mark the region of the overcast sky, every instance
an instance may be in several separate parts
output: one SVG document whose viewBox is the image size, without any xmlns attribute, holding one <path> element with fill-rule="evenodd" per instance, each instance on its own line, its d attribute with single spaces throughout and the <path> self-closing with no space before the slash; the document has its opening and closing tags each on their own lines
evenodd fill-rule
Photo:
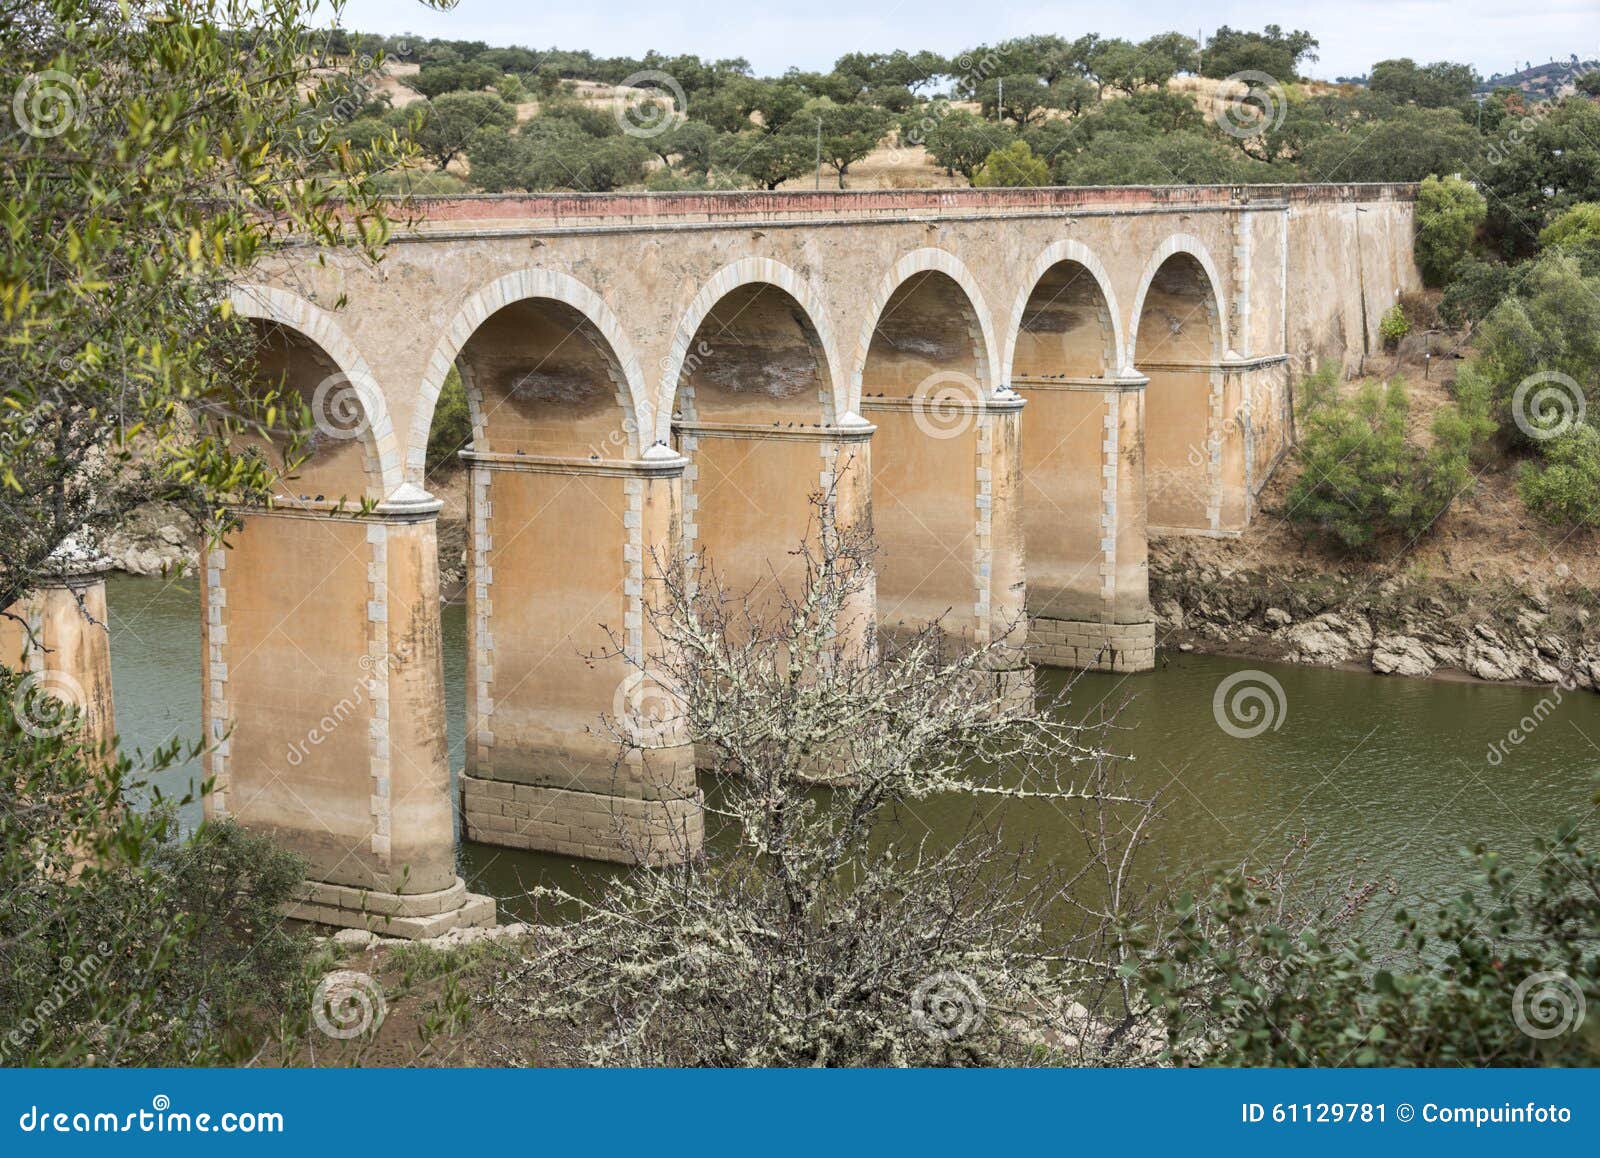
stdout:
<svg viewBox="0 0 1600 1158">
<path fill-rule="evenodd" d="M 1320 61 L 1309 67 L 1311 75 L 1324 78 L 1365 73 L 1374 61 L 1407 55 L 1424 62 L 1442 59 L 1471 62 L 1485 76 L 1576 54 L 1585 59 L 1600 57 L 1600 0 L 1342 0 L 1291 0 L 1195 3 L 1178 0 L 1150 0 L 1113 7 L 1102 0 L 1018 0 L 1004 5 L 966 0 L 805 0 L 780 6 L 759 0 L 570 0 L 562 3 L 529 3 L 524 0 L 462 0 L 452 12 L 434 12 L 413 0 L 349 0 L 343 24 L 357 30 L 483 40 L 493 45 L 588 49 L 599 55 L 641 55 L 649 49 L 714 58 L 745 56 L 761 76 L 780 73 L 790 66 L 825 70 L 838 56 L 851 51 L 928 48 L 943 54 L 1032 32 L 1075 36 L 1090 32 L 1136 40 L 1172 28 L 1194 35 L 1222 24 L 1255 30 L 1270 22 L 1308 30 L 1321 41 Z"/>
</svg>

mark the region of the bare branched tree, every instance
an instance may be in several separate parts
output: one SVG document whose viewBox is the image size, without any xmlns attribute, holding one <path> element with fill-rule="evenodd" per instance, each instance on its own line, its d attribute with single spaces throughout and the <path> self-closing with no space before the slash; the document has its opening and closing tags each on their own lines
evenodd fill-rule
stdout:
<svg viewBox="0 0 1600 1158">
<path fill-rule="evenodd" d="M 869 528 L 839 526 L 829 496 L 818 496 L 812 531 L 796 552 L 801 578 L 785 586 L 774 577 L 757 592 L 730 590 L 709 567 L 657 559 L 646 654 L 631 654 L 619 634 L 614 651 L 661 690 L 649 728 L 627 719 L 609 722 L 625 746 L 647 733 L 664 747 L 693 741 L 700 766 L 715 776 L 707 806 L 722 828 L 705 849 L 683 845 L 670 868 L 639 870 L 586 896 L 540 887 L 537 900 L 578 911 L 579 919 L 538 939 L 485 998 L 542 1044 L 570 1041 L 576 1062 L 632 1065 L 979 1065 L 1125 1060 L 1138 1005 L 1120 976 L 1114 942 L 1132 893 L 1124 882 L 1155 803 L 1130 791 L 1123 762 L 1063 712 L 1023 704 L 1000 673 L 1017 667 L 1014 643 L 961 643 L 935 623 L 889 639 L 870 620 L 873 547 Z M 1061 807 L 1084 831 L 1086 856 L 1076 863 L 1056 863 L 1072 851 L 1009 846 L 998 816 L 1017 801 Z M 970 821 L 954 836 L 918 824 L 917 808 L 934 800 L 970 805 Z"/>
</svg>

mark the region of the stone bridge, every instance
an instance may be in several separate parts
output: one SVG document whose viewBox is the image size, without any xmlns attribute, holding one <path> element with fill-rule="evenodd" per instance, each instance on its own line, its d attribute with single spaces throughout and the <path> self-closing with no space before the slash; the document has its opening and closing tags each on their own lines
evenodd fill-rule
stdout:
<svg viewBox="0 0 1600 1158">
<path fill-rule="evenodd" d="M 841 519 L 871 519 L 878 540 L 877 615 L 884 627 L 938 616 L 969 640 L 1024 630 L 1034 663 L 1134 672 L 1152 666 L 1155 642 L 1146 575 L 1150 534 L 1238 535 L 1291 436 L 1289 382 L 1326 358 L 1352 369 L 1375 343 L 1380 315 L 1418 281 L 1412 258 L 1412 186 L 1315 186 L 507 196 L 428 199 L 379 264 L 293 246 L 275 253 L 233 303 L 260 328 L 264 373 L 302 393 L 318 416 L 317 450 L 275 509 L 247 514 L 243 530 L 205 562 L 205 712 L 215 784 L 207 809 L 272 833 L 311 862 L 302 916 L 417 935 L 485 919 L 492 905 L 467 894 L 456 872 L 456 820 L 472 840 L 610 860 L 660 860 L 701 832 L 691 747 L 648 747 L 622 757 L 601 716 L 627 714 L 640 694 L 623 660 L 594 660 L 614 630 L 635 657 L 647 650 L 642 610 L 652 557 L 687 549 L 757 595 L 790 580 L 816 491 L 831 488 Z M 434 498 L 424 490 L 424 457 L 437 400 L 454 367 L 471 404 L 466 769 L 453 788 L 445 740 Z M 367 511 L 335 513 L 339 500 L 369 499 Z"/>
</svg>

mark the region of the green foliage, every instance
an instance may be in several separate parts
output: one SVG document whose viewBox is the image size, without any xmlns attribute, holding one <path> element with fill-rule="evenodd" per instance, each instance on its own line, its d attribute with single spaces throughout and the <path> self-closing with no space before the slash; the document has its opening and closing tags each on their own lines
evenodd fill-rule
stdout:
<svg viewBox="0 0 1600 1158">
<path fill-rule="evenodd" d="M 1524 502 L 1535 515 L 1550 523 L 1563 526 L 1600 527 L 1600 431 L 1590 424 L 1574 426 L 1566 433 L 1541 444 L 1543 461 L 1524 463 L 1519 483 L 1519 489 Z"/>
<path fill-rule="evenodd" d="M 1238 155 L 1212 137 L 1199 132 L 1183 131 L 1160 134 L 1097 132 L 1080 150 L 1059 152 L 1053 170 L 1056 183 L 1067 185 L 1183 184 L 1228 183 L 1241 177 Z"/>
<path fill-rule="evenodd" d="M 1010 131 L 985 120 L 966 110 L 955 110 L 938 117 L 932 128 L 926 131 L 923 142 L 935 163 L 971 179 L 979 166 L 990 153 L 1007 145 L 1011 137 Z"/>
<path fill-rule="evenodd" d="M 1493 311 L 1513 288 L 1513 269 L 1503 263 L 1482 261 L 1467 257 L 1454 267 L 1453 278 L 1446 287 L 1439 305 L 1439 314 L 1444 324 L 1455 329 L 1479 323 Z"/>
<path fill-rule="evenodd" d="M 1582 202 L 1570 206 L 1541 231 L 1539 239 L 1542 247 L 1560 246 L 1573 247 L 1600 243 L 1600 202 Z"/>
<path fill-rule="evenodd" d="M 1580 1011 L 1600 999 L 1600 862 L 1588 842 L 1593 833 L 1568 824 L 1516 868 L 1480 844 L 1468 853 L 1476 878 L 1471 886 L 1428 913 L 1397 910 L 1391 935 L 1373 926 L 1346 931 L 1340 909 L 1365 898 L 1335 897 L 1298 918 L 1285 911 L 1284 898 L 1239 871 L 1226 875 L 1201 895 L 1180 899 L 1177 924 L 1149 947 L 1136 973 L 1166 1028 L 1169 1060 L 1180 1065 L 1287 1066 L 1592 1066 L 1600 1061 L 1600 1032 Z"/>
<path fill-rule="evenodd" d="M 1517 444 L 1530 442 L 1526 399 L 1522 424 L 1517 422 L 1517 391 L 1537 375 L 1559 375 L 1570 380 L 1583 395 L 1582 404 L 1592 421 L 1600 414 L 1600 279 L 1585 275 L 1570 255 L 1558 248 L 1519 269 L 1513 281 L 1516 291 L 1498 304 L 1479 327 L 1473 366 L 1486 379 L 1506 437 Z M 1575 409 L 1579 399 L 1569 398 L 1566 402 Z"/>
<path fill-rule="evenodd" d="M 1397 348 L 1401 340 L 1411 332 L 1411 324 L 1401 305 L 1397 302 L 1384 313 L 1380 320 L 1379 333 L 1386 349 L 1393 350 Z"/>
<path fill-rule="evenodd" d="M 702 122 L 686 120 L 649 140 L 649 144 L 667 166 L 681 170 L 687 174 L 696 174 L 703 178 L 710 170 L 715 162 L 717 142 L 720 135 L 709 125 Z"/>
<path fill-rule="evenodd" d="M 1440 409 L 1433 419 L 1431 445 L 1425 448 L 1408 439 L 1409 399 L 1404 383 L 1365 382 L 1352 398 L 1340 397 L 1327 370 L 1306 384 L 1303 394 L 1309 402 L 1298 449 L 1303 469 L 1293 483 L 1287 500 L 1288 518 L 1307 535 L 1334 548 L 1358 554 L 1373 554 L 1385 537 L 1398 536 L 1408 542 L 1425 533 L 1470 481 L 1470 454 L 1490 429 L 1480 394 L 1472 393 Z"/>
<path fill-rule="evenodd" d="M 974 94 L 980 102 L 982 117 L 998 121 L 1008 120 L 1021 128 L 1042 119 L 1056 104 L 1057 92 L 1033 74 L 1013 74 L 988 79 L 977 83 Z"/>
<path fill-rule="evenodd" d="M 1422 181 L 1415 207 L 1415 256 L 1426 284 L 1437 287 L 1448 283 L 1461 263 L 1470 255 L 1475 236 L 1487 217 L 1487 201 L 1471 184 L 1457 177 L 1440 178 L 1431 174 Z"/>
<path fill-rule="evenodd" d="M 1428 108 L 1461 108 L 1469 102 L 1479 79 L 1472 65 L 1441 61 L 1419 67 L 1410 57 L 1377 62 L 1372 68 L 1368 82 L 1369 90 L 1399 103 L 1409 103 Z"/>
<path fill-rule="evenodd" d="M 426 452 L 425 469 L 429 476 L 442 469 L 452 469 L 457 465 L 459 452 L 470 447 L 473 437 L 471 414 L 463 383 L 456 367 L 452 366 L 440 390 L 430 428 Z"/>
<path fill-rule="evenodd" d="M 447 92 L 421 106 L 403 110 L 412 115 L 411 137 L 421 152 L 443 171 L 459 155 L 466 151 L 469 140 L 481 131 L 508 130 L 516 123 L 515 109 L 495 94 L 470 92 Z"/>
<path fill-rule="evenodd" d="M 742 174 L 713 168 L 707 173 L 691 172 L 663 167 L 653 170 L 646 176 L 644 187 L 650 192 L 678 192 L 724 190 L 734 190 L 748 187 L 748 182 Z"/>
<path fill-rule="evenodd" d="M 608 192 L 643 180 L 651 152 L 640 140 L 617 133 L 597 138 L 586 134 L 574 118 L 540 116 L 524 123 L 514 135 L 497 128 L 480 129 L 469 140 L 465 148 L 474 185 L 488 192 L 531 191 L 566 189 L 590 192 Z"/>
<path fill-rule="evenodd" d="M 446 93 L 480 91 L 496 85 L 501 80 L 501 72 L 490 64 L 474 61 L 470 62 L 436 63 L 425 64 L 416 74 L 403 78 L 405 86 L 431 99 Z"/>
<path fill-rule="evenodd" d="M 1483 145 L 1479 133 L 1454 109 L 1402 106 L 1373 123 L 1357 119 L 1306 143 L 1299 159 L 1302 178 L 1309 181 L 1420 181 L 1431 174 L 1450 174 L 1475 169 Z"/>
<path fill-rule="evenodd" d="M 308 942 L 287 932 L 278 911 L 299 885 L 305 869 L 299 861 L 230 825 L 208 825 L 179 841 L 170 802 L 136 810 L 127 801 L 151 794 L 147 779 L 194 755 L 174 742 L 155 753 L 138 769 L 127 756 L 88 749 L 81 738 L 82 715 L 45 697 L 17 673 L 0 666 L 0 702 L 21 707 L 0 713 L 0 876 L 0 1006 L 8 1011 L 7 1034 L 0 1038 L 0 1058 L 12 1065 L 185 1065 L 238 1063 L 254 1056 L 267 1038 L 295 1033 L 308 1011 Z"/>
<path fill-rule="evenodd" d="M 1583 97 L 1572 97 L 1517 112 L 1490 142 L 1484 153 L 1486 163 L 1474 171 L 1489 201 L 1488 231 L 1503 257 L 1527 256 L 1535 252 L 1542 229 L 1568 208 L 1579 203 L 1600 201 L 1600 103 Z"/>
<path fill-rule="evenodd" d="M 1297 79 L 1301 61 L 1316 61 L 1318 41 L 1307 32 L 1298 30 L 1285 34 L 1279 25 L 1269 24 L 1259 33 L 1231 29 L 1225 25 L 1217 29 L 1203 49 L 1201 62 L 1203 76 L 1222 78 L 1248 71 L 1264 73 L 1283 84 Z"/>
<path fill-rule="evenodd" d="M 1088 75 L 1103 89 L 1112 88 L 1130 95 L 1146 87 L 1161 88 L 1177 73 L 1194 71 L 1197 43 L 1190 37 L 1174 32 L 1152 37 L 1137 45 L 1121 39 L 1102 40 L 1097 42 L 1087 57 Z"/>
<path fill-rule="evenodd" d="M 390 226 L 370 175 L 407 162 L 410 147 L 389 136 L 340 148 L 340 127 L 354 114 L 371 115 L 373 73 L 355 60 L 316 69 L 307 51 L 311 0 L 193 0 L 175 21 L 166 3 L 110 5 L 94 0 L 31 0 L 10 6 L 0 39 L 0 89 L 17 94 L 39 74 L 64 77 L 37 105 L 47 123 L 9 123 L 0 138 L 7 243 L 0 257 L 0 399 L 0 559 L 0 608 L 27 593 L 49 557 L 69 535 L 104 533 L 141 502 L 164 498 L 203 523 L 215 522 L 222 494 L 241 504 L 264 500 L 304 454 L 298 435 L 310 426 L 302 399 L 241 388 L 257 378 L 255 330 L 226 306 L 229 290 L 274 243 L 291 236 L 375 255 Z M 244 435 L 281 434 L 281 462 L 237 447 Z M 27 99 L 4 104 L 7 118 L 31 117 Z"/>
<path fill-rule="evenodd" d="M 893 124 L 894 118 L 888 110 L 870 106 L 821 104 L 807 107 L 783 131 L 798 138 L 803 134 L 815 134 L 817 122 L 821 124 L 821 155 L 823 164 L 834 170 L 837 175 L 839 188 L 844 188 L 844 179 L 851 164 L 866 157 L 880 142 Z"/>
<path fill-rule="evenodd" d="M 470 189 L 469 183 L 463 178 L 451 173 L 408 168 L 376 175 L 370 181 L 375 190 L 386 194 L 402 196 L 446 196 L 466 192 Z"/>
<path fill-rule="evenodd" d="M 1546 188 L 1593 188 L 1591 112 L 1531 113 L 1522 95 L 1508 91 L 1478 109 L 1468 99 L 1475 79 L 1469 65 L 1383 60 L 1372 68 L 1370 88 L 1311 96 L 1293 83 L 1303 61 L 1315 60 L 1316 38 L 1271 24 L 1260 33 L 1221 28 L 1203 49 L 1207 76 L 1262 72 L 1279 82 L 1272 113 L 1252 136 L 1226 134 L 1202 114 L 1202 100 L 1164 87 L 1172 76 L 1197 69 L 1198 44 L 1185 33 L 1165 32 L 1136 43 L 1114 37 L 1034 35 L 968 49 L 952 60 L 930 52 L 848 53 L 828 72 L 789 71 L 780 77 L 754 77 L 743 60 L 709 62 L 692 56 L 597 57 L 588 52 L 487 49 L 473 43 L 433 41 L 412 49 L 425 68 L 408 83 L 438 99 L 460 89 L 491 89 L 515 101 L 523 88 L 541 94 L 544 118 L 574 120 L 589 138 L 617 133 L 611 110 L 561 94 L 564 79 L 614 83 L 645 68 L 669 72 L 687 93 L 684 124 L 648 143 L 666 165 L 690 164 L 692 173 L 649 176 L 651 189 L 716 187 L 737 175 L 770 189 L 805 173 L 802 157 L 814 157 L 817 119 L 824 120 L 824 155 L 841 188 L 851 165 L 867 155 L 897 120 L 900 144 L 925 145 L 936 164 L 970 179 L 988 155 L 1020 134 L 1060 184 L 1268 183 L 1282 181 L 1419 181 L 1430 175 L 1473 172 L 1490 192 L 1489 238 L 1503 255 L 1531 252 L 1532 234 L 1545 223 L 1528 218 Z M 518 151 L 514 164 L 489 164 L 487 191 L 529 188 L 612 188 L 644 181 L 621 150 L 612 149 L 591 176 L 570 176 L 586 169 L 563 145 L 552 162 Z M 386 118 L 364 109 L 351 121 L 349 139 L 370 142 L 384 135 L 378 121 L 409 135 L 405 117 Z M 925 96 L 948 75 L 956 98 L 978 101 L 982 116 L 950 112 L 947 100 Z M 754 148 L 739 141 L 753 130 L 787 138 Z M 1600 245 L 1587 260 L 1600 268 Z M 447 133 L 444 146 L 466 139 Z"/>
<path fill-rule="evenodd" d="M 1038 187 L 1049 184 L 1050 172 L 1044 161 L 1035 157 L 1026 142 L 1018 140 L 1003 148 L 992 151 L 973 175 L 973 185 L 977 187 Z"/>
<path fill-rule="evenodd" d="M 947 58 L 928 51 L 909 53 L 902 49 L 887 53 L 850 53 L 836 60 L 834 72 L 852 78 L 863 91 L 887 87 L 899 87 L 914 91 L 934 83 L 940 76 L 953 71 Z"/>
<path fill-rule="evenodd" d="M 741 173 L 761 188 L 774 189 L 783 182 L 811 172 L 814 164 L 814 145 L 800 134 L 792 132 L 769 133 L 753 130 L 748 132 L 720 137 L 714 149 L 714 158 L 717 166 L 728 171 Z"/>
</svg>

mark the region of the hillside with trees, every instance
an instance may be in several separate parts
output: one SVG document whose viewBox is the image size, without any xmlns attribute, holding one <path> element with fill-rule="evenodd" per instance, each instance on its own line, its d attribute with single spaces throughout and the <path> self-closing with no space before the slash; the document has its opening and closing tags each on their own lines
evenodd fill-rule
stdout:
<svg viewBox="0 0 1600 1158">
<path fill-rule="evenodd" d="M 1042 34 L 975 46 L 949 57 L 925 50 L 845 54 L 826 73 L 791 69 L 778 76 L 756 76 L 746 60 L 648 54 L 638 58 L 395 36 L 336 34 L 318 49 L 332 59 L 371 58 L 367 84 L 350 100 L 341 137 L 362 148 L 390 138 L 416 142 L 422 161 L 376 177 L 395 192 L 674 190 L 807 187 L 824 182 L 837 188 L 969 184 L 986 165 L 985 183 L 1078 185 L 1394 181 L 1460 173 L 1495 182 L 1493 233 L 1508 253 L 1525 254 L 1550 213 L 1598 196 L 1596 75 L 1575 60 L 1549 99 L 1513 78 L 1489 91 L 1470 64 L 1380 59 L 1359 84 L 1326 84 L 1308 78 L 1319 44 L 1312 33 L 1269 25 L 1259 32 L 1220 27 L 1204 45 L 1176 31 L 1141 40 Z M 1558 171 L 1528 161 L 1559 156 Z"/>
</svg>

